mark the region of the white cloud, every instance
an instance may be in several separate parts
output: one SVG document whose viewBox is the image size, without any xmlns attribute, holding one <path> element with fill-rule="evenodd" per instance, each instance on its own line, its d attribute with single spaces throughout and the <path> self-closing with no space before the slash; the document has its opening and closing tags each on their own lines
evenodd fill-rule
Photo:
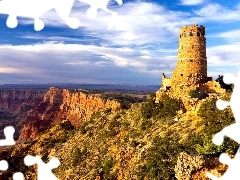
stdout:
<svg viewBox="0 0 240 180">
<path fill-rule="evenodd" d="M 223 22 L 226 21 L 239 21 L 240 19 L 240 9 L 227 9 L 226 7 L 219 5 L 221 4 L 215 3 L 210 3 L 201 8 L 201 9 L 193 12 L 197 13 L 195 14 L 205 18 L 205 22 L 207 20 Z"/>
<path fill-rule="evenodd" d="M 141 2 L 136 3 L 127 3 L 121 7 L 118 11 L 119 13 L 116 19 L 116 22 L 113 29 L 116 31 L 111 38 L 112 43 L 120 44 L 123 45 L 127 45 L 132 44 L 141 45 L 149 43 L 169 43 L 177 40 L 178 35 L 180 26 L 197 22 L 191 18 L 191 14 L 179 11 L 172 11 L 165 8 L 159 5 L 151 3 Z"/>
<path fill-rule="evenodd" d="M 207 54 L 209 70 L 210 74 L 212 72 L 220 73 L 221 74 L 229 72 L 236 73 L 240 67 L 240 51 L 239 53 L 240 44 L 228 44 L 226 45 L 215 46 L 207 49 Z"/>
<path fill-rule="evenodd" d="M 144 55 L 139 57 L 143 58 L 141 59 L 151 59 L 151 56 Z"/>
<path fill-rule="evenodd" d="M 142 45 L 150 43 L 152 44 L 157 43 L 170 43 L 177 40 L 180 27 L 187 24 L 195 24 L 196 22 L 200 23 L 203 21 L 202 18 L 192 16 L 192 14 L 186 12 L 180 11 L 172 11 L 160 5 L 148 2 L 136 1 L 138 2 L 125 2 L 122 6 L 118 6 L 110 7 L 110 9 L 116 11 L 118 14 L 114 21 L 113 27 L 111 30 L 107 30 L 107 28 L 111 19 L 111 14 L 105 12 L 100 10 L 97 17 L 94 19 L 88 19 L 86 16 L 86 12 L 88 7 L 82 3 L 78 2 L 75 3 L 71 13 L 71 17 L 77 17 L 80 21 L 80 26 L 78 30 L 86 36 L 91 37 L 98 39 L 105 40 L 108 45 L 112 45 L 116 44 L 121 45 Z M 61 27 L 70 28 L 60 19 L 55 11 L 50 11 L 45 13 L 41 18 L 47 26 Z M 20 19 L 20 23 L 27 24 L 31 24 L 34 22 L 30 19 Z M 55 40 L 68 40 L 60 37 Z M 35 38 L 39 38 L 37 35 Z M 49 38 L 46 38 L 47 41 Z"/>
<path fill-rule="evenodd" d="M 3 74 L 7 74 L 16 73 L 17 74 L 22 73 L 24 72 L 20 69 L 14 68 L 4 67 L 0 67 L 0 74 L 5 73 Z"/>
<path fill-rule="evenodd" d="M 85 82 L 90 83 L 89 79 L 98 83 L 103 82 L 117 82 L 121 83 L 125 81 L 135 82 L 141 84 L 140 82 L 144 79 L 148 78 L 153 79 L 159 79 L 161 73 L 173 68 L 175 64 L 174 57 L 167 54 L 161 57 L 156 55 L 150 51 L 140 51 L 128 48 L 118 48 L 104 47 L 91 45 L 67 44 L 52 42 L 30 45 L 6 45 L 0 46 L 0 60 L 1 62 L 0 73 L 10 73 L 15 75 L 15 82 L 19 79 L 23 79 L 26 81 L 49 82 Z M 148 54 L 148 58 L 142 59 L 143 53 Z M 147 84 L 151 82 L 150 80 L 142 84 Z"/>
<path fill-rule="evenodd" d="M 204 0 L 181 0 L 181 3 L 184 5 L 196 5 L 200 4 L 204 2 Z"/>
<path fill-rule="evenodd" d="M 230 42 L 240 42 L 240 35 L 239 37 L 240 33 L 240 29 L 236 30 L 232 30 L 225 32 L 220 33 L 216 35 L 212 36 L 213 37 L 223 38 L 229 41 Z"/>
</svg>

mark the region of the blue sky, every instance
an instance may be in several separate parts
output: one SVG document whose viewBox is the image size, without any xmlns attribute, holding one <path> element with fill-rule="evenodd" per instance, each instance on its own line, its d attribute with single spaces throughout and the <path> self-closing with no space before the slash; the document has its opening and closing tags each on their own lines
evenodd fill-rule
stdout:
<svg viewBox="0 0 240 180">
<path fill-rule="evenodd" d="M 219 74 L 223 74 L 227 72 L 237 73 L 240 63 L 240 2 L 236 0 L 227 1 L 223 0 L 216 1 L 210 0 L 174 0 L 154 1 L 150 0 L 124 1 L 121 6 L 113 1 L 109 2 L 108 9 L 119 13 L 114 19 L 112 29 L 107 30 L 112 15 L 102 10 L 98 10 L 98 16 L 94 19 L 89 19 L 86 15 L 89 5 L 75 0 L 70 16 L 80 19 L 80 26 L 76 29 L 72 29 L 66 25 L 66 23 L 60 19 L 57 13 L 53 9 L 45 13 L 40 17 L 46 25 L 42 31 L 34 31 L 33 19 L 24 17 L 18 17 L 18 27 L 11 29 L 6 26 L 7 14 L 0 14 L 0 84 L 13 83 L 61 83 L 116 84 L 125 83 L 130 84 L 153 85 L 161 85 L 161 75 L 163 72 L 169 77 L 176 66 L 178 41 L 178 35 L 180 27 L 186 25 L 198 24 L 206 27 L 208 67 L 208 75 L 215 77 Z"/>
</svg>

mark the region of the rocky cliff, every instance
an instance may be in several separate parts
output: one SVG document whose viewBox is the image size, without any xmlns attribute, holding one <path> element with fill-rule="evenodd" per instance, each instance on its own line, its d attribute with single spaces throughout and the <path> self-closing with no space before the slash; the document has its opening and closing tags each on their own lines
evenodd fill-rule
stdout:
<svg viewBox="0 0 240 180">
<path fill-rule="evenodd" d="M 43 131 L 50 126 L 59 122 L 63 120 L 69 120 L 73 126 L 77 127 L 83 123 L 86 119 L 90 118 L 93 113 L 108 110 L 115 110 L 122 107 L 121 103 L 115 100 L 111 100 L 102 98 L 100 94 L 92 94 L 85 92 L 75 91 L 71 91 L 67 89 L 62 89 L 51 87 L 45 94 L 41 103 L 29 111 L 27 117 L 27 122 L 22 130 L 19 140 L 34 139 L 38 133 Z"/>
<path fill-rule="evenodd" d="M 15 111 L 17 110 L 21 112 L 25 112 L 29 110 L 38 103 L 39 103 L 42 98 L 43 94 L 43 91 L 39 91 L 23 90 L 17 90 L 3 89 L 5 90 L 0 90 L 0 108 L 3 110 L 10 110 Z"/>
<path fill-rule="evenodd" d="M 2 134 L 3 130 L 6 126 L 14 126 L 16 130 L 15 137 L 15 139 L 17 139 L 19 135 L 21 128 L 22 128 L 26 118 L 26 113 L 32 108 L 42 101 L 42 96 L 43 98 L 44 93 L 43 91 L 23 90 L 2 89 L 1 89 L 0 92 L 0 138 L 4 138 L 3 133 Z"/>
</svg>

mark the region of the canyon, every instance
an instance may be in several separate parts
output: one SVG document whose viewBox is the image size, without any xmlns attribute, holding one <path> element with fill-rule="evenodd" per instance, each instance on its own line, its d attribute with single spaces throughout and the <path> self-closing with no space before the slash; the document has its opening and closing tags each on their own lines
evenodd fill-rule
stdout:
<svg viewBox="0 0 240 180">
<path fill-rule="evenodd" d="M 4 139 L 3 133 L 3 129 L 7 126 L 14 126 L 15 130 L 14 139 L 17 140 L 20 134 L 20 132 L 23 127 L 26 120 L 27 112 L 32 108 L 38 105 L 42 100 L 43 94 L 44 96 L 44 91 L 35 90 L 5 89 L 1 89 L 0 92 L 0 137 Z"/>
<path fill-rule="evenodd" d="M 4 127 L 9 126 L 14 126 L 15 130 L 14 139 L 19 141 L 23 141 L 36 138 L 38 133 L 42 132 L 53 125 L 64 120 L 69 120 L 74 127 L 79 127 L 85 120 L 90 118 L 93 113 L 104 111 L 114 111 L 118 109 L 125 108 L 130 103 L 126 103 L 129 98 L 131 102 L 138 100 L 139 101 L 143 101 L 146 96 L 134 97 L 127 98 L 124 94 L 124 101 L 115 93 L 111 93 L 107 92 L 101 93 L 89 90 L 76 89 L 72 90 L 54 87 L 51 87 L 47 90 L 10 89 L 4 89 L 0 90 L 0 128 L 1 137 L 4 138 L 3 131 Z"/>
<path fill-rule="evenodd" d="M 206 156 L 203 154 L 209 151 L 215 153 L 215 149 L 209 144 L 205 145 L 206 140 L 202 138 L 202 133 L 208 135 L 207 129 L 214 126 L 209 124 L 209 120 L 198 115 L 199 111 L 206 112 L 202 107 L 215 99 L 209 97 L 201 101 L 206 104 L 199 107 L 194 104 L 186 104 L 182 107 L 175 104 L 176 100 L 169 98 L 162 100 L 161 104 L 155 103 L 156 97 L 154 93 L 146 100 L 147 94 L 138 94 L 94 91 L 79 89 L 69 89 L 54 87 L 45 90 L 26 90 L 15 89 L 1 90 L 1 125 L 2 131 L 6 125 L 13 125 L 16 130 L 14 138 L 18 142 L 14 145 L 0 148 L 0 156 L 9 163 L 9 169 L 0 173 L 0 179 L 7 179 L 12 177 L 13 172 L 22 172 L 27 180 L 36 179 L 37 170 L 36 165 L 32 168 L 26 167 L 23 162 L 24 157 L 29 154 L 40 156 L 44 162 L 48 162 L 52 157 L 57 157 L 62 164 L 53 172 L 60 180 L 71 179 L 138 179 L 160 177 L 168 179 L 174 176 L 179 179 L 205 179 L 206 171 L 216 172 L 219 176 L 226 170 L 226 166 L 222 166 L 217 160 L 216 154 Z M 216 113 L 221 117 L 229 117 L 229 112 L 215 112 L 214 107 L 209 106 L 214 110 L 210 114 Z M 174 104 L 179 111 L 172 112 Z M 184 109 L 191 113 L 182 113 Z M 165 108 L 165 112 L 159 114 Z M 162 174 L 155 174 L 162 171 Z M 208 121 L 208 126 L 204 125 Z M 151 116 L 147 117 L 150 112 Z"/>
<path fill-rule="evenodd" d="M 93 113 L 96 112 L 104 111 L 108 109 L 115 110 L 122 107 L 121 103 L 117 102 L 116 100 L 102 99 L 100 94 L 90 94 L 86 92 L 76 91 L 72 91 L 67 89 L 63 89 L 52 87 L 44 94 L 42 101 L 36 106 L 27 113 L 26 122 L 23 128 L 19 137 L 19 141 L 24 140 L 32 139 L 36 138 L 37 134 L 44 131 L 49 127 L 55 124 L 64 120 L 69 120 L 74 127 L 79 127 L 86 119 L 90 118 Z"/>
</svg>

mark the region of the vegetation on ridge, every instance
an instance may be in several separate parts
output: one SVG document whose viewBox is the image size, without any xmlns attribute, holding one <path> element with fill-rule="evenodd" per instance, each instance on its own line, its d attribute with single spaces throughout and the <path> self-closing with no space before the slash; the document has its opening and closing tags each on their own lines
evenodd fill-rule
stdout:
<svg viewBox="0 0 240 180">
<path fill-rule="evenodd" d="M 217 110 L 214 100 L 208 100 L 203 103 L 198 113 L 198 119 L 180 119 L 174 122 L 174 119 L 181 107 L 181 102 L 166 96 L 163 97 L 161 103 L 155 105 L 155 94 L 152 94 L 146 102 L 133 104 L 130 109 L 121 109 L 114 111 L 110 109 L 104 111 L 95 113 L 77 129 L 72 127 L 69 121 L 63 121 L 50 128 L 43 133 L 35 140 L 16 145 L 12 152 L 12 162 L 17 159 L 19 163 L 11 164 L 12 169 L 15 173 L 22 164 L 21 160 L 26 154 L 37 155 L 41 155 L 46 163 L 53 156 L 59 158 L 61 165 L 53 171 L 60 180 L 64 180 L 95 179 L 98 173 L 103 174 L 104 179 L 114 180 L 115 179 L 136 179 L 140 180 L 147 179 L 159 180 L 166 179 L 174 179 L 175 174 L 174 170 L 179 154 L 184 151 L 190 153 L 196 153 L 211 156 L 215 156 L 222 152 L 232 153 L 236 151 L 237 144 L 229 139 L 226 139 L 224 145 L 219 147 L 214 146 L 211 142 L 212 135 L 220 130 L 224 127 L 234 122 L 234 118 L 230 109 L 222 111 Z M 26 175 L 26 179 L 34 179 L 36 173 L 33 168 L 20 169 Z"/>
</svg>

